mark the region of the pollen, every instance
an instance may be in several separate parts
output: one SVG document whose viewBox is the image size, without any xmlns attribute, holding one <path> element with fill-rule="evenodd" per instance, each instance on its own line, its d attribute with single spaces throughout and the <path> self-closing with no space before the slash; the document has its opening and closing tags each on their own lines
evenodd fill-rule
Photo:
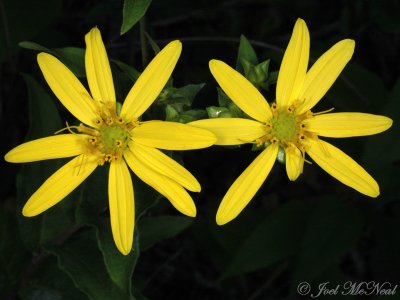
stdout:
<svg viewBox="0 0 400 300">
<path fill-rule="evenodd" d="M 301 114 L 296 114 L 296 104 L 289 107 L 280 107 L 275 103 L 271 104 L 272 113 L 272 117 L 266 124 L 265 131 L 266 129 L 266 134 L 256 142 L 260 145 L 268 145 L 271 143 L 277 143 L 281 148 L 285 149 L 288 147 L 295 146 L 303 152 L 304 150 L 304 142 L 307 137 L 311 137 L 312 133 L 308 132 L 303 120 L 312 117 L 312 113 L 308 112 Z"/>
<path fill-rule="evenodd" d="M 131 131 L 138 123 L 138 121 L 128 122 L 121 117 L 117 115 L 111 107 L 99 112 L 99 118 L 95 120 L 96 128 L 92 128 L 82 124 L 76 127 L 79 132 L 87 134 L 89 136 L 85 143 L 85 148 L 87 153 L 98 157 L 98 164 L 103 166 L 105 162 L 110 162 L 121 159 L 124 152 L 127 148 L 131 137 Z"/>
<path fill-rule="evenodd" d="M 298 133 L 299 127 L 296 116 L 290 109 L 280 109 L 276 110 L 271 121 L 271 127 L 270 134 L 276 138 L 280 142 L 285 144 L 290 142 L 294 140 Z"/>
</svg>

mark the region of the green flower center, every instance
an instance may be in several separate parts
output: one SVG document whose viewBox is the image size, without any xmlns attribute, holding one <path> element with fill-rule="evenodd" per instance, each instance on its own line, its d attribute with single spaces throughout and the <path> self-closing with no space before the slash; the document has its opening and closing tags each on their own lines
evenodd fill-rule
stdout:
<svg viewBox="0 0 400 300">
<path fill-rule="evenodd" d="M 312 117 L 313 115 L 311 111 L 307 111 L 306 113 L 298 114 L 296 111 L 296 103 L 288 107 L 278 107 L 276 103 L 271 104 L 272 118 L 265 124 L 266 128 L 265 135 L 255 141 L 257 145 L 266 147 L 272 143 L 278 144 L 279 148 L 278 157 L 277 159 L 283 163 L 285 162 L 285 152 L 287 148 L 293 147 L 297 147 L 301 152 L 305 153 L 305 143 L 307 138 L 316 136 L 316 134 L 308 131 L 306 126 L 303 122 L 304 120 Z"/>
<path fill-rule="evenodd" d="M 108 125 L 104 127 L 99 129 L 99 136 L 102 149 L 102 152 L 112 154 L 118 152 L 119 150 L 123 150 L 127 147 L 129 140 L 129 132 L 118 124 L 114 124 L 112 125 Z"/>
<path fill-rule="evenodd" d="M 271 125 L 272 127 L 270 133 L 273 136 L 282 143 L 286 143 L 291 142 L 295 139 L 299 131 L 299 127 L 296 115 L 289 111 L 285 109 L 281 109 L 275 112 L 277 112 L 273 117 L 271 121 Z"/>
<path fill-rule="evenodd" d="M 313 135 L 312 133 L 308 132 L 306 127 L 302 121 L 313 116 L 310 111 L 302 114 L 297 114 L 295 105 L 288 107 L 278 107 L 276 103 L 271 104 L 272 117 L 266 124 L 266 134 L 255 142 L 259 145 L 263 145 L 267 146 L 271 143 L 278 143 L 281 148 L 285 148 L 289 146 L 295 146 L 302 150 L 303 148 L 302 144 L 306 138 Z"/>
<path fill-rule="evenodd" d="M 131 136 L 132 129 L 140 123 L 136 120 L 128 122 L 116 114 L 114 105 L 110 104 L 108 105 L 104 105 L 99 112 L 99 118 L 94 123 L 96 124 L 94 128 L 81 124 L 75 128 L 77 128 L 79 132 L 89 135 L 88 139 L 84 141 L 85 153 L 88 155 L 95 156 L 98 160 L 98 165 L 104 165 L 105 162 L 110 162 L 121 159 L 125 150 L 127 149 Z"/>
</svg>

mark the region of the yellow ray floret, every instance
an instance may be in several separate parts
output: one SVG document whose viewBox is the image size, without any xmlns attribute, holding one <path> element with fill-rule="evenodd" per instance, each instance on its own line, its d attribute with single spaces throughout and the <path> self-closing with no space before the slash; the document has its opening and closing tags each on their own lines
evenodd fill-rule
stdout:
<svg viewBox="0 0 400 300">
<path fill-rule="evenodd" d="M 135 127 L 132 133 L 135 141 L 146 146 L 168 150 L 183 150 L 204 148 L 212 145 L 215 143 L 216 139 L 214 134 L 206 130 L 183 124 L 174 122 L 158 121 L 142 122 L 139 126 Z"/>
<path fill-rule="evenodd" d="M 24 216 L 30 217 L 38 215 L 59 202 L 71 192 L 87 178 L 95 169 L 98 166 L 96 162 L 87 157 L 80 155 L 73 159 L 62 167 L 46 180 L 42 185 L 29 199 L 23 208 L 22 212 Z"/>
<path fill-rule="evenodd" d="M 201 188 L 199 183 L 190 172 L 157 149 L 180 150 L 198 149 L 210 146 L 216 141 L 215 135 L 207 130 L 179 123 L 158 121 L 141 122 L 140 117 L 155 100 L 168 80 L 179 58 L 182 46 L 179 41 L 172 41 L 152 60 L 133 86 L 121 108 L 121 115 L 117 113 L 114 87 L 110 65 L 100 32 L 97 28 L 93 28 L 85 37 L 86 45 L 85 64 L 90 94 L 70 70 L 52 55 L 44 53 L 38 55 L 39 66 L 49 86 L 60 101 L 81 123 L 76 126 L 66 126 L 70 133 L 47 137 L 22 144 L 6 154 L 5 159 L 10 162 L 26 162 L 76 156 L 51 176 L 31 197 L 23 208 L 23 215 L 34 216 L 46 210 L 60 201 L 88 177 L 97 167 L 110 163 L 108 190 L 111 225 L 114 240 L 117 248 L 124 255 L 129 254 L 132 248 L 134 229 L 134 197 L 133 186 L 128 165 L 141 179 L 163 195 L 181 212 L 189 216 L 196 216 L 196 208 L 192 199 L 185 189 L 198 192 Z"/>
<path fill-rule="evenodd" d="M 117 248 L 122 254 L 127 255 L 131 250 L 133 241 L 134 223 L 134 196 L 132 182 L 130 174 L 125 162 L 121 160 L 119 161 L 115 161 L 110 163 L 109 182 L 108 188 L 109 194 L 109 205 L 112 231 Z"/>
<path fill-rule="evenodd" d="M 116 102 L 115 93 L 111 70 L 108 58 L 99 29 L 95 26 L 85 37 L 86 46 L 85 57 L 85 65 L 87 78 L 91 94 L 94 100 L 98 101 L 100 103 L 104 101 L 115 103 Z"/>
<path fill-rule="evenodd" d="M 223 62 L 216 60 L 210 60 L 210 71 L 226 94 L 249 116 L 255 120 L 245 120 L 238 118 L 228 118 L 194 121 L 190 125 L 209 130 L 215 134 L 219 145 L 236 145 L 251 143 L 266 148 L 240 176 L 233 184 L 224 197 L 217 212 L 217 223 L 222 225 L 236 217 L 246 206 L 264 181 L 273 165 L 279 149 L 284 150 L 287 176 L 292 181 L 296 180 L 302 172 L 306 153 L 328 173 L 343 183 L 368 196 L 376 198 L 379 194 L 379 187 L 375 180 L 359 165 L 340 150 L 321 140 L 318 136 L 335 137 L 346 137 L 370 135 L 387 130 L 392 124 L 392 120 L 388 117 L 359 113 L 314 113 L 310 111 L 320 100 L 332 85 L 354 53 L 354 41 L 347 39 L 340 41 L 321 56 L 307 73 L 309 50 L 309 34 L 305 22 L 299 18 L 296 23 L 293 33 L 281 64 L 277 83 L 276 102 L 270 106 L 261 94 L 245 77 Z"/>
<path fill-rule="evenodd" d="M 262 122 L 271 117 L 271 113 L 270 108 L 264 97 L 262 95 L 253 85 L 237 72 L 222 61 L 212 60 L 209 63 L 210 70 L 213 75 L 221 87 L 230 98 L 245 112 L 250 116 L 255 119 Z M 252 99 L 252 101 L 248 101 L 248 99 Z"/>
<path fill-rule="evenodd" d="M 180 41 L 173 41 L 160 51 L 156 57 L 152 60 L 135 83 L 126 98 L 121 111 L 121 116 L 129 120 L 132 119 L 136 119 L 142 115 L 158 96 L 168 80 L 177 62 L 182 50 L 182 45 Z"/>
<path fill-rule="evenodd" d="M 217 138 L 216 145 L 237 145 L 251 142 L 260 137 L 264 135 L 265 129 L 265 125 L 259 122 L 248 119 L 236 118 L 220 118 L 216 119 L 209 119 L 199 120 L 188 123 L 190 125 L 208 130 L 212 130 Z"/>
<path fill-rule="evenodd" d="M 10 151 L 5 156 L 5 160 L 9 162 L 16 163 L 30 162 L 51 159 L 62 158 L 76 156 L 84 152 L 83 141 L 89 137 L 85 135 L 65 134 L 47 137 L 27 142 L 16 147 Z"/>
<path fill-rule="evenodd" d="M 217 213 L 216 220 L 217 224 L 222 225 L 230 221 L 236 217 L 250 201 L 263 183 L 267 177 L 276 159 L 278 148 L 278 144 L 272 144 L 263 151 L 247 168 L 236 180 L 232 185 L 226 194 L 221 203 Z"/>
<path fill-rule="evenodd" d="M 296 23 L 288 46 L 285 52 L 281 65 L 278 77 L 276 92 L 276 101 L 278 105 L 285 106 L 290 106 L 294 101 L 296 99 L 305 79 L 308 65 L 310 42 L 309 32 L 306 24 L 303 20 L 299 19 Z"/>
</svg>

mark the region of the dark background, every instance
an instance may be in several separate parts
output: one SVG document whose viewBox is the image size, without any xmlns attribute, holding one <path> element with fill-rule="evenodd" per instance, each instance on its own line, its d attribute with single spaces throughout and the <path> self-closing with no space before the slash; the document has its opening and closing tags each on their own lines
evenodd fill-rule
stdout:
<svg viewBox="0 0 400 300">
<path fill-rule="evenodd" d="M 236 148 L 215 147 L 177 154 L 202 185 L 202 193 L 193 195 L 199 214 L 193 222 L 183 220 L 175 234 L 161 236 L 146 247 L 138 246 L 133 281 L 134 294 L 139 299 L 251 299 L 278 299 L 299 297 L 296 289 L 299 282 L 310 282 L 315 294 L 319 283 L 329 282 L 328 287 L 333 288 L 348 281 L 355 283 L 375 281 L 393 286 L 400 283 L 400 246 L 399 165 L 400 63 L 400 2 L 395 0 L 313 1 L 263 0 L 245 1 L 212 1 L 154 0 L 145 15 L 145 29 L 160 47 L 174 39 L 180 39 L 184 45 L 182 55 L 173 74 L 175 87 L 196 83 L 207 83 L 194 100 L 194 107 L 202 109 L 217 103 L 216 84 L 208 70 L 208 61 L 214 57 L 235 66 L 240 35 L 244 34 L 251 42 L 260 60 L 271 58 L 270 71 L 277 71 L 296 19 L 300 17 L 306 21 L 311 35 L 311 62 L 339 40 L 350 37 L 357 42 L 354 56 L 343 73 L 315 110 L 320 111 L 334 107 L 336 111 L 356 111 L 387 115 L 395 121 L 393 127 L 386 132 L 375 136 L 330 141 L 358 161 L 380 183 L 381 195 L 375 200 L 359 194 L 325 173 L 315 164 L 306 164 L 303 173 L 295 183 L 287 179 L 283 165 L 276 163 L 265 184 L 238 218 L 219 228 L 214 221 L 217 208 L 227 189 L 257 154 L 248 147 Z M 68 0 L 20 1 L 0 0 L 1 17 L 0 48 L 0 101 L 1 155 L 25 140 L 28 130 L 34 138 L 53 133 L 50 124 L 58 123 L 51 116 L 35 114 L 35 102 L 29 102 L 26 74 L 32 76 L 47 93 L 61 116 L 61 125 L 71 117 L 60 105 L 43 80 L 36 63 L 36 52 L 18 47 L 20 41 L 32 41 L 51 49 L 71 46 L 84 48 L 84 36 L 94 25 L 100 28 L 109 56 L 143 71 L 138 24 L 125 35 L 120 35 L 123 1 L 84 1 Z M 82 243 L 93 230 L 88 227 L 76 227 L 77 219 L 72 217 L 65 222 L 62 233 L 56 230 L 38 243 L 37 232 L 61 222 L 51 209 L 46 221 L 21 220 L 21 207 L 29 196 L 51 172 L 42 170 L 42 165 L 35 163 L 33 169 L 1 162 L 0 259 L 0 299 L 97 299 L 78 283 L 86 281 L 66 267 L 62 249 L 80 249 L 83 263 L 91 253 Z M 138 227 L 140 246 L 147 232 L 157 236 L 150 224 L 151 218 L 179 214 L 162 198 L 156 206 L 145 212 L 146 222 Z M 400 291 L 395 296 L 352 296 L 361 299 L 398 299 Z M 99 195 L 102 183 L 91 181 Z M 73 199 L 68 199 L 67 207 L 73 206 Z M 19 175 L 19 185 L 15 182 L 18 171 Z M 329 299 L 341 296 L 325 296 Z"/>
</svg>

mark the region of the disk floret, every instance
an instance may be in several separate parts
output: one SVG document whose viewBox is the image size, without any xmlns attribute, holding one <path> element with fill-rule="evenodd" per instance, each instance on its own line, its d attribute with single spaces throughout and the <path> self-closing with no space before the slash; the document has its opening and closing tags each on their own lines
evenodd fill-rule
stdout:
<svg viewBox="0 0 400 300">
<path fill-rule="evenodd" d="M 134 127 L 138 125 L 138 121 L 134 121 L 128 122 L 116 114 L 113 109 L 107 109 L 99 113 L 99 118 L 95 120 L 96 128 L 91 128 L 81 124 L 77 127 L 79 132 L 88 134 L 89 136 L 86 142 L 86 146 L 87 152 L 98 157 L 98 164 L 103 166 L 105 162 L 109 162 L 121 159 L 124 151 L 127 149 L 131 136 L 131 132 Z"/>
<path fill-rule="evenodd" d="M 278 107 L 276 103 L 271 104 L 272 117 L 266 124 L 266 134 L 256 142 L 260 145 L 264 144 L 267 145 L 271 143 L 278 143 L 280 147 L 285 148 L 294 146 L 298 148 L 303 152 L 305 151 L 303 141 L 312 134 L 306 130 L 306 126 L 303 123 L 304 120 L 313 116 L 311 111 L 301 114 L 296 113 L 296 105 L 292 105 L 288 107 Z"/>
</svg>

